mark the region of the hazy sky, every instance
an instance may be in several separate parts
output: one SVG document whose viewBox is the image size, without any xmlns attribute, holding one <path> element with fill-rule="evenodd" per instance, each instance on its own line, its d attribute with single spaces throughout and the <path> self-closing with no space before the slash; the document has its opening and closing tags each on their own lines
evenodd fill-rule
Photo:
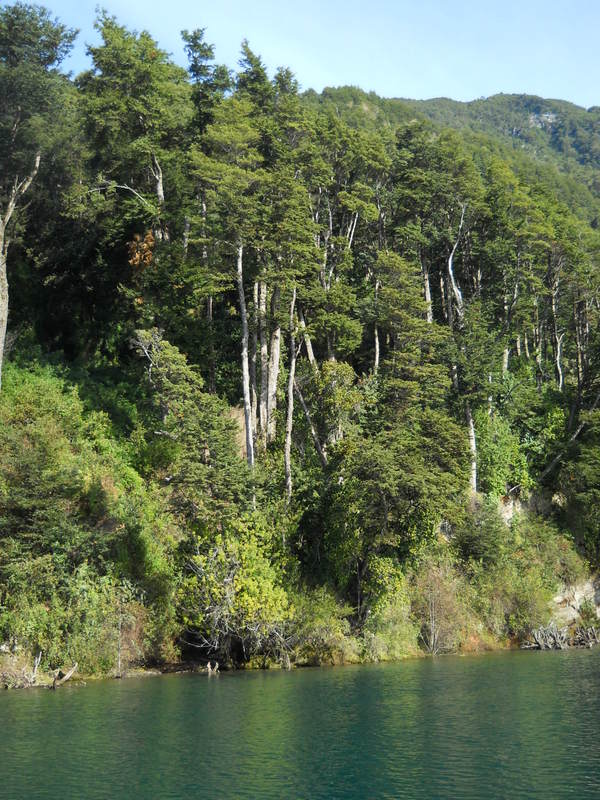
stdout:
<svg viewBox="0 0 600 800">
<path fill-rule="evenodd" d="M 281 65 L 290 66 L 304 88 L 353 84 L 386 96 L 421 98 L 445 96 L 464 101 L 500 92 L 524 92 L 570 100 L 584 106 L 600 105 L 600 60 L 598 50 L 600 27 L 600 0 L 368 0 L 195 0 L 106 0 L 101 4 L 131 29 L 147 29 L 178 62 L 185 63 L 178 32 L 184 28 L 206 27 L 207 40 L 215 44 L 217 59 L 233 67 L 237 64 L 240 41 L 246 37 L 271 70 Z M 87 65 L 84 43 L 96 40 L 93 24 L 97 0 L 48 0 L 45 4 L 63 21 L 82 30 L 68 68 L 78 72 Z"/>
</svg>

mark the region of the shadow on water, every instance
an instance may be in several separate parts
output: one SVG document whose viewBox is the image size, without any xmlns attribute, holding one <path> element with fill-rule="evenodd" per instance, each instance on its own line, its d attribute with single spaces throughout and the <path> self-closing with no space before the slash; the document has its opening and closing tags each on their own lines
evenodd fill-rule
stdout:
<svg viewBox="0 0 600 800">
<path fill-rule="evenodd" d="M 203 675 L 178 675 L 94 683 L 85 688 L 65 687 L 56 693 L 37 691 L 0 694 L 0 798 L 49 800 L 243 798 L 498 798 L 599 798 L 600 786 L 600 650 L 547 653 L 513 653 L 417 660 L 398 664 L 268 673 L 223 674 L 213 679 Z"/>
</svg>

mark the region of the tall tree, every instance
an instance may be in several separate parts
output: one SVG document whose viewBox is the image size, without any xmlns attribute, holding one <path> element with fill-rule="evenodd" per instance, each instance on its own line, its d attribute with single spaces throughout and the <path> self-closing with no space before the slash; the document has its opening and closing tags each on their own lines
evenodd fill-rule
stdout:
<svg viewBox="0 0 600 800">
<path fill-rule="evenodd" d="M 0 9 L 0 386 L 8 320 L 9 296 L 7 261 L 11 239 L 17 232 L 16 225 L 22 202 L 38 172 L 44 149 L 48 144 L 48 130 L 51 111 L 59 101 L 59 95 L 65 80 L 58 72 L 58 67 L 70 51 L 76 32 L 52 18 L 49 11 L 40 6 L 18 3 Z"/>
</svg>

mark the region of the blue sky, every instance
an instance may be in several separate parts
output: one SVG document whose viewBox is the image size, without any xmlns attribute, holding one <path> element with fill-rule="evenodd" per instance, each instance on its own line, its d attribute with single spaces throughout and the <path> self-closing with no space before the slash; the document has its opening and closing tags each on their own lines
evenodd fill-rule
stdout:
<svg viewBox="0 0 600 800">
<path fill-rule="evenodd" d="M 594 0 L 440 0 L 356 0 L 211 0 L 159 0 L 106 0 L 102 5 L 130 28 L 148 30 L 179 63 L 185 64 L 179 33 L 182 28 L 206 27 L 207 40 L 215 44 L 217 59 L 233 67 L 237 64 L 240 41 L 247 36 L 253 50 L 261 55 L 271 71 L 282 64 L 291 67 L 304 89 L 350 84 L 390 97 L 422 98 L 444 96 L 464 101 L 501 92 L 525 92 L 569 100 L 583 106 L 600 105 L 600 59 L 597 54 L 600 25 L 600 2 Z M 47 0 L 45 4 L 63 21 L 82 30 L 68 68 L 77 72 L 87 66 L 84 43 L 96 41 L 92 25 L 97 0 Z"/>
</svg>

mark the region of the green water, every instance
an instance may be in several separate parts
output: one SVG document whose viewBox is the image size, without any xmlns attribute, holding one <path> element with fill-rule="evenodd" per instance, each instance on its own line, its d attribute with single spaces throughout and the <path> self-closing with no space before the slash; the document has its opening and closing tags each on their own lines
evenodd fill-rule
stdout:
<svg viewBox="0 0 600 800">
<path fill-rule="evenodd" d="M 0 693 L 0 797 L 9 800 L 105 800 L 205 798 L 507 798 L 600 798 L 600 650 L 554 653 L 507 653 L 465 658 L 451 657 L 390 665 L 301 670 L 285 673 L 239 673 L 210 678 L 204 675 L 184 675 L 101 682 L 78 688 L 66 686 L 55 693 L 45 690 Z"/>
</svg>

